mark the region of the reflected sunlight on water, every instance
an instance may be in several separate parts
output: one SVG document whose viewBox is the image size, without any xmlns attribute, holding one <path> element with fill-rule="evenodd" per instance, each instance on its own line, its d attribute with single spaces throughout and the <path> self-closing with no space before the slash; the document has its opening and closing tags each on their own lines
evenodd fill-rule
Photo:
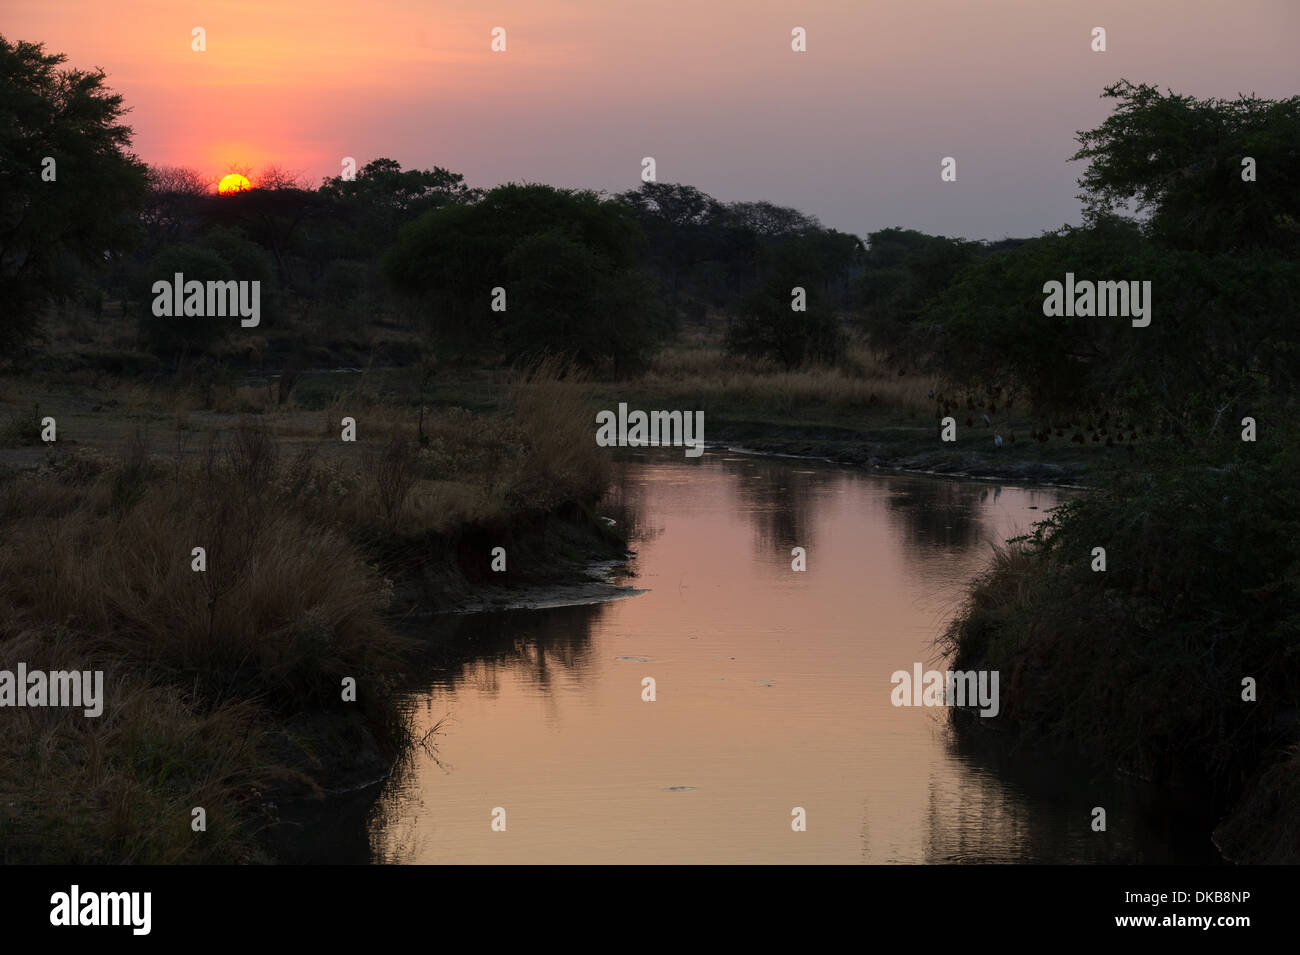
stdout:
<svg viewBox="0 0 1300 955">
<path fill-rule="evenodd" d="M 473 615 L 454 621 L 456 642 L 472 637 L 476 656 L 436 676 L 414 700 L 418 736 L 445 716 L 434 753 L 421 751 L 385 786 L 370 823 L 373 858 L 403 862 L 721 862 L 1181 861 L 1189 852 L 1131 788 L 1042 760 L 1008 757 L 994 739 L 954 739 L 942 709 L 892 706 L 890 675 L 918 664 L 944 670 L 933 643 L 995 543 L 1025 531 L 1062 497 L 1058 491 L 846 470 L 744 457 L 708 455 L 697 461 L 643 460 L 621 466 L 616 494 L 632 519 L 636 597 L 607 604 Z M 1095 804 L 1110 806 L 1110 832 L 1091 833 L 1088 812 Z M 807 550 L 807 572 L 791 571 L 791 549 Z M 791 831 L 792 808 L 806 809 L 807 831 Z M 642 701 L 642 678 L 656 680 L 656 702 Z M 495 807 L 506 810 L 506 832 L 489 828 Z"/>
</svg>

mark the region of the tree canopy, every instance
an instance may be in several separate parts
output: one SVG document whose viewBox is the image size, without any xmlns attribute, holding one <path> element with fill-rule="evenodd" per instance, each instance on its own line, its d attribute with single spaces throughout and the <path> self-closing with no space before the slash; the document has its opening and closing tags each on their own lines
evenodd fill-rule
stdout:
<svg viewBox="0 0 1300 955">
<path fill-rule="evenodd" d="M 28 333 L 39 305 L 58 291 L 70 261 L 83 267 L 97 267 L 129 247 L 136 236 L 135 210 L 146 189 L 146 167 L 130 151 L 132 129 L 119 122 L 125 111 L 122 97 L 106 88 L 104 72 L 60 68 L 67 56 L 45 52 L 43 43 L 11 42 L 0 35 L 0 342 L 12 343 Z"/>
<path fill-rule="evenodd" d="M 1131 203 L 1148 216 L 1151 236 L 1168 245 L 1213 253 L 1262 248 L 1300 250 L 1300 184 L 1293 172 L 1300 166 L 1300 96 L 1271 102 L 1252 95 L 1231 100 L 1200 99 L 1122 80 L 1105 88 L 1102 97 L 1117 100 L 1115 111 L 1098 128 L 1078 133 L 1081 148 L 1072 158 L 1090 163 L 1080 182 L 1086 207 L 1091 214 L 1121 212 Z M 1257 181 L 1243 180 L 1243 160 L 1254 161 Z"/>
<path fill-rule="evenodd" d="M 509 184 L 487 191 L 479 201 L 453 204 L 428 212 L 405 227 L 385 260 L 386 273 L 397 290 L 416 299 L 440 338 L 462 349 L 498 348 L 511 356 L 548 347 L 587 362 L 609 359 L 624 367 L 637 360 L 646 344 L 660 336 L 665 328 L 646 276 L 637 269 L 638 227 L 625 207 L 589 191 L 566 190 L 538 184 Z M 505 289 L 504 309 L 494 309 L 494 288 Z"/>
</svg>

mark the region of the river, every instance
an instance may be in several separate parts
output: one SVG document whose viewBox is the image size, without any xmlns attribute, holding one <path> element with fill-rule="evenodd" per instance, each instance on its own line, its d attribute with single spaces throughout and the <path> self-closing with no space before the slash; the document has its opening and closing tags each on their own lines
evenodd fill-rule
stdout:
<svg viewBox="0 0 1300 955">
<path fill-rule="evenodd" d="M 1204 829 L 1179 815 L 1169 794 L 1043 753 L 1021 751 L 988 730 L 954 734 L 941 707 L 892 705 L 893 672 L 947 668 L 933 644 L 996 543 L 1027 530 L 1068 492 L 912 475 L 879 473 L 725 453 L 684 460 L 667 451 L 620 464 L 612 498 L 631 535 L 631 597 L 593 605 L 474 614 L 430 624 L 436 642 L 461 648 L 430 673 L 408 700 L 418 736 L 430 735 L 393 776 L 360 804 L 356 837 L 323 853 L 324 859 L 408 863 L 692 863 L 1214 862 Z M 1107 831 L 1092 831 L 1092 809 L 1106 808 Z M 792 570 L 794 547 L 806 549 L 806 571 Z M 643 700 L 645 677 L 654 678 L 655 701 Z M 795 832 L 796 809 L 802 809 L 806 828 Z"/>
</svg>

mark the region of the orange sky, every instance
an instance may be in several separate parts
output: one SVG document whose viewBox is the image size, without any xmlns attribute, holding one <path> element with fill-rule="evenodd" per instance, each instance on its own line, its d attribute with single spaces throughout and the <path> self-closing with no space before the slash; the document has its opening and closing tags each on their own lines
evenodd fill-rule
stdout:
<svg viewBox="0 0 1300 955">
<path fill-rule="evenodd" d="M 869 0 L 657 0 L 648 4 L 530 0 L 279 0 L 273 3 L 167 0 L 7 0 L 2 32 L 9 40 L 40 40 L 81 67 L 101 66 L 130 105 L 137 154 L 150 163 L 190 166 L 213 178 L 235 166 L 282 165 L 314 182 L 339 172 L 342 158 L 392 157 L 409 166 L 443 165 L 482 187 L 516 179 L 616 190 L 636 187 L 643 155 L 656 157 L 660 181 L 687 181 L 724 200 L 767 199 L 819 215 L 826 224 L 861 234 L 893 224 L 985 239 L 1038 232 L 1077 219 L 1073 133 L 1104 118 L 1101 86 L 1122 76 L 1201 96 L 1231 96 L 1241 91 L 1277 98 L 1300 92 L 1300 4 L 1293 0 Z M 938 162 L 948 154 L 958 159 L 958 183 L 940 184 Z M 1089 50 L 1089 31 L 1100 24 L 1109 30 L 1106 54 Z M 790 29 L 807 29 L 808 53 L 790 51 Z M 506 27 L 508 52 L 490 52 L 490 30 Z M 191 51 L 191 29 L 207 30 L 207 51 Z"/>
</svg>

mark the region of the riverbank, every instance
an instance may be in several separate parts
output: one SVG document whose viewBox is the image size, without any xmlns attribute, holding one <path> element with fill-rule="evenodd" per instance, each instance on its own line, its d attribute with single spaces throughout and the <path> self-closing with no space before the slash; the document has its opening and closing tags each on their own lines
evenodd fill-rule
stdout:
<svg viewBox="0 0 1300 955">
<path fill-rule="evenodd" d="M 274 862 L 260 833 L 275 825 L 282 802 L 365 785 L 386 774 L 412 739 L 397 697 L 414 644 L 399 625 L 409 614 L 506 602 L 562 581 L 594 586 L 585 573 L 594 561 L 616 561 L 626 553 L 622 535 L 591 508 L 607 477 L 606 463 L 588 441 L 583 395 L 544 370 L 516 381 L 503 399 L 509 415 L 447 411 L 417 416 L 380 396 L 352 390 L 321 414 L 291 408 L 247 416 L 188 409 L 184 395 L 130 388 L 13 402 L 0 461 L 0 650 L 7 665 L 104 673 L 104 709 L 97 719 L 50 705 L 8 709 L 0 754 L 0 840 L 6 862 Z M 54 418 L 55 441 L 41 441 L 44 418 Z M 30 382 L 8 380 L 6 398 L 29 388 Z"/>
<path fill-rule="evenodd" d="M 1245 863 L 1300 862 L 1300 804 L 1297 771 L 1300 630 L 1300 580 L 1297 576 L 1300 521 L 1293 490 L 1297 456 L 1294 428 L 1283 421 L 1275 434 L 1255 445 L 1229 440 L 1212 450 L 1211 460 L 1171 445 L 1116 481 L 1057 510 L 1028 538 L 1010 544 L 972 584 L 965 603 L 940 644 L 958 670 L 993 670 L 1002 673 L 1001 712 L 992 722 L 1024 739 L 1050 741 L 1119 771 L 1188 791 L 1217 822 L 1212 838 L 1227 860 Z"/>
<path fill-rule="evenodd" d="M 589 390 L 596 408 L 678 409 L 705 412 L 705 442 L 765 453 L 825 459 L 845 465 L 1042 484 L 1090 485 L 1099 474 L 1128 467 L 1152 436 L 1133 424 L 1039 420 L 1002 396 L 946 393 L 939 378 L 895 365 L 860 344 L 849 347 L 839 364 L 786 370 L 770 362 L 727 355 L 719 328 L 691 325 L 655 355 L 640 373 L 624 379 L 592 372 Z M 0 403 L 14 407 L 24 402 L 72 418 L 78 430 L 122 446 L 127 436 L 123 412 L 147 416 L 157 409 L 159 393 L 166 393 L 170 414 L 201 430 L 231 415 L 297 414 L 309 430 L 313 413 L 342 413 L 375 402 L 410 410 L 505 414 L 514 372 L 505 366 L 437 360 L 412 326 L 374 321 L 307 348 L 308 328 L 291 322 L 237 348 L 232 344 L 180 374 L 140 348 L 130 324 L 119 318 L 97 324 L 47 325 L 45 344 L 23 360 L 22 387 L 0 380 Z M 953 417 L 954 441 L 941 441 L 940 421 Z M 171 428 L 165 414 L 157 426 Z"/>
</svg>

